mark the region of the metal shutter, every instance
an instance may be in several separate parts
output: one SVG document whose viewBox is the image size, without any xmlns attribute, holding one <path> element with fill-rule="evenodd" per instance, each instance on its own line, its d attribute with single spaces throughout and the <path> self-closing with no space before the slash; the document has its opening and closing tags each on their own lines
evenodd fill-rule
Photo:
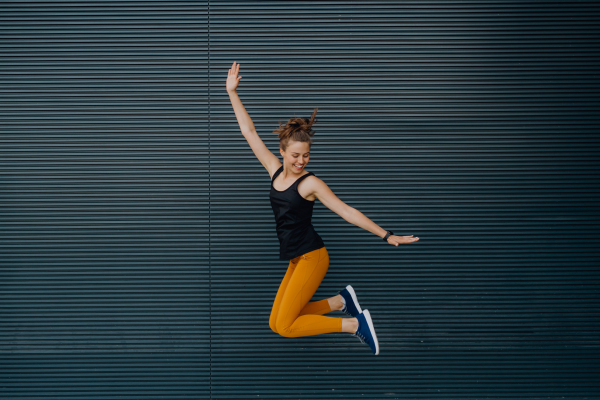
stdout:
<svg viewBox="0 0 600 400">
<path fill-rule="evenodd" d="M 217 399 L 295 399 L 556 398 L 581 398 L 598 396 L 598 102 L 597 3 L 539 2 L 402 2 L 398 1 L 308 2 L 210 2 L 211 188 L 212 398 Z M 293 115 L 309 117 L 315 106 L 319 108 L 308 170 L 325 181 L 339 197 L 387 230 L 422 238 L 417 243 L 392 247 L 373 234 L 346 222 L 317 201 L 313 222 L 331 254 L 329 271 L 313 300 L 330 297 L 352 283 L 364 308 L 371 310 L 382 351 L 374 357 L 366 346 L 345 332 L 292 339 L 275 335 L 268 326 L 270 309 L 287 264 L 277 260 L 278 243 L 268 197 L 269 177 L 240 133 L 224 84 L 233 60 L 241 63 L 239 95 L 267 146 L 279 156 L 277 136 L 271 132 Z"/>
<path fill-rule="evenodd" d="M 434 2 L 365 1 L 53 2 L 3 2 L 0 17 L 1 51 L 0 222 L 0 398 L 330 399 L 595 398 L 598 392 L 598 284 L 598 4 L 594 2 Z M 241 135 L 225 87 L 227 71 L 234 59 L 240 63 L 242 79 L 238 92 L 266 145 L 279 156 L 275 127 L 293 115 L 308 116 L 318 106 L 315 142 L 307 169 L 325 181 L 340 198 L 395 234 L 420 236 L 420 242 L 396 247 L 347 222 L 317 202 L 313 221 L 330 254 L 332 264 L 314 300 L 332 296 L 350 282 L 373 316 L 382 351 L 376 358 L 356 339 L 344 333 L 290 339 L 278 336 L 268 327 L 269 311 L 287 264 L 278 260 L 278 243 L 268 197 L 269 177 Z"/>
<path fill-rule="evenodd" d="M 112 2 L 2 2 L 0 17 L 2 43 L 0 74 L 2 99 L 0 149 L 1 182 L 0 315 L 0 399 L 134 399 L 147 398 L 190 399 L 209 398 L 210 355 L 209 270 L 209 184 L 207 67 L 208 63 L 207 2 Z"/>
</svg>

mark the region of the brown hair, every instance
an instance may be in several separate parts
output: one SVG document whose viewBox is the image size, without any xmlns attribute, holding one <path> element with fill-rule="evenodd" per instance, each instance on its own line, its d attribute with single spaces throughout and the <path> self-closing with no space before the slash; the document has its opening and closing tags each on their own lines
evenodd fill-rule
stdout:
<svg viewBox="0 0 600 400">
<path fill-rule="evenodd" d="M 298 117 L 290 118 L 286 125 L 282 127 L 281 121 L 279 121 L 279 129 L 274 130 L 273 132 L 278 134 L 280 141 L 280 147 L 285 152 L 290 140 L 300 142 L 305 142 L 309 143 L 309 147 L 312 143 L 312 137 L 315 133 L 311 126 L 316 122 L 315 119 L 318 108 L 315 108 L 310 118 Z"/>
</svg>

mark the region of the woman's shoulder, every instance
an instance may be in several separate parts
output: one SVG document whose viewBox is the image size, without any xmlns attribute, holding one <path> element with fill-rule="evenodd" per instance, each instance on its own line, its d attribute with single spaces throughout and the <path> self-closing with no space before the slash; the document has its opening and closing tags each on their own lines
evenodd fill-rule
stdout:
<svg viewBox="0 0 600 400">
<path fill-rule="evenodd" d="M 268 171 L 270 175 L 271 179 L 272 182 L 276 176 L 283 168 L 283 164 L 280 163 L 278 166 L 276 164 L 270 167 L 272 168 Z"/>
</svg>

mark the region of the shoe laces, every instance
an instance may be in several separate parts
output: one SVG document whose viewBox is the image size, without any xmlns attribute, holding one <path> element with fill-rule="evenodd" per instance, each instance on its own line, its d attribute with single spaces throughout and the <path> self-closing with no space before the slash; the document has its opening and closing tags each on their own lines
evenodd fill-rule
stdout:
<svg viewBox="0 0 600 400">
<path fill-rule="evenodd" d="M 354 317 L 354 315 L 353 315 L 348 311 L 347 302 L 345 302 L 341 311 L 342 312 L 349 316 Z M 341 294 L 341 291 L 339 291 L 338 294 Z"/>
<path fill-rule="evenodd" d="M 360 343 L 367 344 L 368 339 L 359 331 L 352 335 L 356 337 L 362 342 Z"/>
<path fill-rule="evenodd" d="M 349 314 L 348 309 L 346 305 L 344 305 L 343 309 L 340 311 L 342 312 L 349 316 L 355 317 L 350 313 Z"/>
</svg>

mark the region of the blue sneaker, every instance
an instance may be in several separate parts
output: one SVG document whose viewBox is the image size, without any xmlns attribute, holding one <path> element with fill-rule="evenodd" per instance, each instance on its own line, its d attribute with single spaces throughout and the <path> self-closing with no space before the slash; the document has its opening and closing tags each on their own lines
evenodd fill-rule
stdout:
<svg viewBox="0 0 600 400">
<path fill-rule="evenodd" d="M 374 328 L 370 313 L 366 308 L 363 313 L 360 313 L 357 317 L 359 324 L 359 326 L 355 334 L 351 335 L 358 337 L 361 342 L 369 345 L 372 351 L 375 355 L 379 355 L 379 345 L 377 337 Z"/>
<path fill-rule="evenodd" d="M 337 293 L 343 296 L 345 301 L 345 305 L 341 311 L 348 315 L 353 317 L 357 317 L 362 311 L 357 299 L 356 295 L 351 285 L 347 285 L 345 289 Z"/>
</svg>

